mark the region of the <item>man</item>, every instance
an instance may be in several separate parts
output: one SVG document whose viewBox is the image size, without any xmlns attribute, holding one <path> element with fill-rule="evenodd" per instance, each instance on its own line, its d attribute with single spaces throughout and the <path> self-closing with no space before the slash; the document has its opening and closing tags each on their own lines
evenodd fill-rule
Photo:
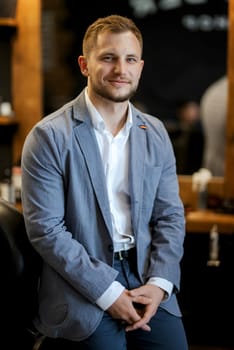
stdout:
<svg viewBox="0 0 234 350">
<path fill-rule="evenodd" d="M 38 300 L 39 308 L 34 323 L 39 332 L 51 338 L 58 338 L 55 348 L 104 350 L 139 349 L 187 350 L 187 344 L 176 295 L 179 289 L 180 277 L 180 263 L 183 253 L 184 227 L 184 210 L 179 196 L 174 154 L 167 132 L 159 120 L 136 109 L 129 101 L 136 91 L 143 67 L 142 52 L 142 37 L 140 31 L 130 19 L 115 14 L 98 20 L 88 27 L 83 40 L 83 55 L 78 58 L 81 73 L 87 78 L 87 86 L 78 97 L 38 123 L 29 134 L 25 142 L 22 157 L 22 202 L 27 231 L 32 244 L 42 257 L 43 261 Z"/>
</svg>

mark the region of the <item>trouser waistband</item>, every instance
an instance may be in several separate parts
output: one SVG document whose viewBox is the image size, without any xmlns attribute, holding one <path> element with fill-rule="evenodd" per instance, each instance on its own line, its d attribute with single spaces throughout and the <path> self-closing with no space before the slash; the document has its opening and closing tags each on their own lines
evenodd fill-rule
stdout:
<svg viewBox="0 0 234 350">
<path fill-rule="evenodd" d="M 118 260 L 125 260 L 123 259 L 127 260 L 132 257 L 133 257 L 133 256 L 135 252 L 135 248 L 132 248 L 128 250 L 122 250 L 114 253 L 114 258 Z"/>
</svg>

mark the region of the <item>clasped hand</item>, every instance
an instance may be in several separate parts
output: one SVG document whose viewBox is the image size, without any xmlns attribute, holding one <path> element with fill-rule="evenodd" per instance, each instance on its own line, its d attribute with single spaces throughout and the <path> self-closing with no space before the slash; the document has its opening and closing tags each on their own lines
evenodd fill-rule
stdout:
<svg viewBox="0 0 234 350">
<path fill-rule="evenodd" d="M 117 319 L 121 319 L 126 325 L 125 331 L 130 331 L 135 330 L 140 328 L 146 331 L 150 331 L 151 329 L 148 323 L 157 310 L 159 305 L 164 297 L 164 291 L 160 288 L 156 286 L 152 285 L 145 285 L 138 288 L 131 290 L 124 290 L 117 300 L 111 305 L 107 311 L 113 318 Z"/>
</svg>

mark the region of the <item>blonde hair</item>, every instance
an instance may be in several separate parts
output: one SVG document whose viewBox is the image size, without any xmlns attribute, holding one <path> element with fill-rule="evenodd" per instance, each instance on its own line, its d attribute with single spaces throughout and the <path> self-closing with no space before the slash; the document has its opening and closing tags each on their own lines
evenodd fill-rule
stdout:
<svg viewBox="0 0 234 350">
<path fill-rule="evenodd" d="M 118 15 L 112 15 L 101 18 L 99 18 L 88 27 L 85 33 L 83 40 L 83 44 L 82 48 L 84 56 L 88 57 L 90 53 L 96 44 L 98 35 L 102 32 L 108 31 L 114 33 L 121 33 L 125 32 L 130 31 L 135 35 L 140 45 L 142 52 L 143 48 L 143 40 L 142 35 L 140 31 L 134 22 L 129 18 Z"/>
</svg>

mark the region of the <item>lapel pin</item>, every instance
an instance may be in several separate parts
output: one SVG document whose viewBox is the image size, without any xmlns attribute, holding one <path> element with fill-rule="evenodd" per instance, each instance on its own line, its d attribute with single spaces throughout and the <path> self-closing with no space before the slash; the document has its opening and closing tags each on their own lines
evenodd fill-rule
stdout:
<svg viewBox="0 0 234 350">
<path fill-rule="evenodd" d="M 147 128 L 147 126 L 143 124 L 144 125 L 139 125 L 139 128 L 146 130 Z"/>
</svg>

